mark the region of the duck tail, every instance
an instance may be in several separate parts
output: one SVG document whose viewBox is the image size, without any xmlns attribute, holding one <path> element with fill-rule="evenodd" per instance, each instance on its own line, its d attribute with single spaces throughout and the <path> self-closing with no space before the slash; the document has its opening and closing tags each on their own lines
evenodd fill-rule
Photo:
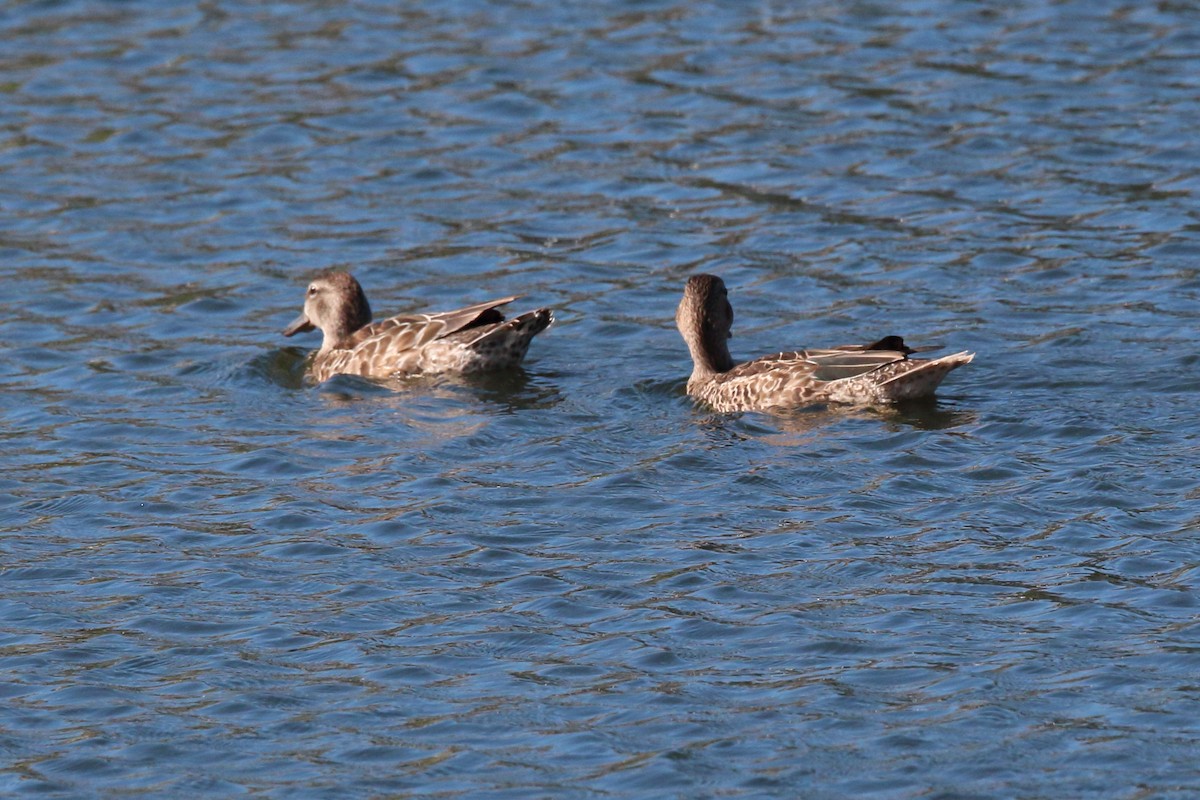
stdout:
<svg viewBox="0 0 1200 800">
<path fill-rule="evenodd" d="M 890 401 L 907 400 L 931 396 L 941 382 L 949 372 L 972 361 L 975 353 L 963 351 L 935 359 L 927 360 L 905 360 L 896 364 L 912 365 L 910 368 L 879 383 L 879 388 Z"/>
<path fill-rule="evenodd" d="M 523 313 L 509 320 L 501 322 L 489 328 L 468 344 L 472 346 L 497 340 L 518 339 L 529 340 L 549 327 L 554 321 L 553 311 L 548 308 L 544 308 Z"/>
<path fill-rule="evenodd" d="M 535 336 L 550 327 L 554 321 L 553 311 L 548 308 L 543 308 L 517 315 L 510 323 L 515 330 L 528 331 L 528 335 Z"/>
</svg>

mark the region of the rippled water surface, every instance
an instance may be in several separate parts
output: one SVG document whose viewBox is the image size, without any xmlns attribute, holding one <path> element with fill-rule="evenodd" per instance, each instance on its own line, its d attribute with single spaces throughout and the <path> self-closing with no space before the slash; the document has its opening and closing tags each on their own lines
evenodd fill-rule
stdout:
<svg viewBox="0 0 1200 800">
<path fill-rule="evenodd" d="M 1128 2 L 611 2 L 271 3 L 27 2 L 0 2 L 0 764 L 4 796 L 365 797 L 1191 798 L 1200 795 L 1199 459 L 1200 13 L 1191 4 Z M 896 409 L 720 416 L 695 407 L 682 393 L 690 363 L 671 319 L 685 277 L 701 270 L 725 276 L 737 314 L 734 356 L 900 335 L 979 356 L 947 379 L 937 403 Z M 398 392 L 356 379 L 306 383 L 303 358 L 317 338 L 282 339 L 311 275 L 326 267 L 352 268 L 381 312 L 450 307 L 520 292 L 519 308 L 553 305 L 559 322 L 535 342 L 523 370 L 481 378 L 415 381 Z"/>
</svg>

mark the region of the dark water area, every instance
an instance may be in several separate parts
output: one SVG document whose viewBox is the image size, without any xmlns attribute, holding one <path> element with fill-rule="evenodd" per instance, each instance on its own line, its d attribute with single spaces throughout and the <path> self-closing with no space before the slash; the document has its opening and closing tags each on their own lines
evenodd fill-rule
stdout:
<svg viewBox="0 0 1200 800">
<path fill-rule="evenodd" d="M 1188 3 L 1053 2 L 246 3 L 0 2 L 0 794 L 13 797 L 868 798 L 1191 798 L 1200 796 L 1200 481 L 1200 303 L 1200 10 Z M 888 333 L 979 355 L 945 381 L 937 402 L 902 408 L 716 415 L 683 395 L 690 364 L 672 318 L 686 276 L 702 270 L 724 276 L 736 311 L 734 357 L 873 340 Z M 411 381 L 398 391 L 354 378 L 306 383 L 304 358 L 318 337 L 281 338 L 313 273 L 331 266 L 352 269 L 381 313 L 453 307 L 515 293 L 558 314 L 519 371 L 482 377 Z"/>
</svg>

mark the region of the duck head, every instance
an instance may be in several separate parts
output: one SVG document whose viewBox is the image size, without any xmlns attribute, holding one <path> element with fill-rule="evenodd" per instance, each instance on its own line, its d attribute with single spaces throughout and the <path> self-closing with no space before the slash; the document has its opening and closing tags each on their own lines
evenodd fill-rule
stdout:
<svg viewBox="0 0 1200 800">
<path fill-rule="evenodd" d="M 691 353 L 694 364 L 694 375 L 700 373 L 729 371 L 733 365 L 727 342 L 732 335 L 731 331 L 734 316 L 725 284 L 720 277 L 709 274 L 698 274 L 689 278 L 676 313 L 676 324 Z"/>
<path fill-rule="evenodd" d="M 371 321 L 372 316 L 370 306 L 360 285 L 353 276 L 345 272 L 326 272 L 316 277 L 307 288 L 303 313 L 282 331 L 285 337 L 319 328 L 325 334 L 321 351 L 336 348 L 356 331 Z"/>
</svg>

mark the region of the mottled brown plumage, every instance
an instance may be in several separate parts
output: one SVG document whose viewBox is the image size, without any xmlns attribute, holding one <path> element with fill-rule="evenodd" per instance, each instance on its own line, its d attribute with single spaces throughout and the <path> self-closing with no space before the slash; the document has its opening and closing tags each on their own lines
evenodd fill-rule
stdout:
<svg viewBox="0 0 1200 800">
<path fill-rule="evenodd" d="M 972 353 L 962 352 L 935 359 L 908 359 L 917 349 L 909 348 L 899 336 L 888 336 L 869 346 L 848 345 L 829 349 L 782 352 L 735 366 L 727 348 L 734 316 L 723 280 L 715 275 L 700 274 L 689 278 L 676 314 L 676 324 L 691 352 L 694 368 L 686 389 L 689 394 L 721 412 L 793 408 L 824 402 L 866 404 L 898 401 L 930 396 L 948 372 L 974 359 Z"/>
<path fill-rule="evenodd" d="M 498 308 L 518 298 L 511 296 L 441 313 L 400 315 L 372 323 L 370 306 L 359 283 L 348 273 L 334 271 L 317 276 L 308 287 L 303 313 L 282 332 L 286 337 L 319 327 L 325 338 L 310 367 L 311 373 L 317 381 L 324 381 L 336 374 L 350 374 L 379 379 L 445 372 L 472 372 L 504 368 L 521 363 L 532 338 L 553 323 L 553 312 L 548 309 L 540 309 L 506 320 Z"/>
</svg>

